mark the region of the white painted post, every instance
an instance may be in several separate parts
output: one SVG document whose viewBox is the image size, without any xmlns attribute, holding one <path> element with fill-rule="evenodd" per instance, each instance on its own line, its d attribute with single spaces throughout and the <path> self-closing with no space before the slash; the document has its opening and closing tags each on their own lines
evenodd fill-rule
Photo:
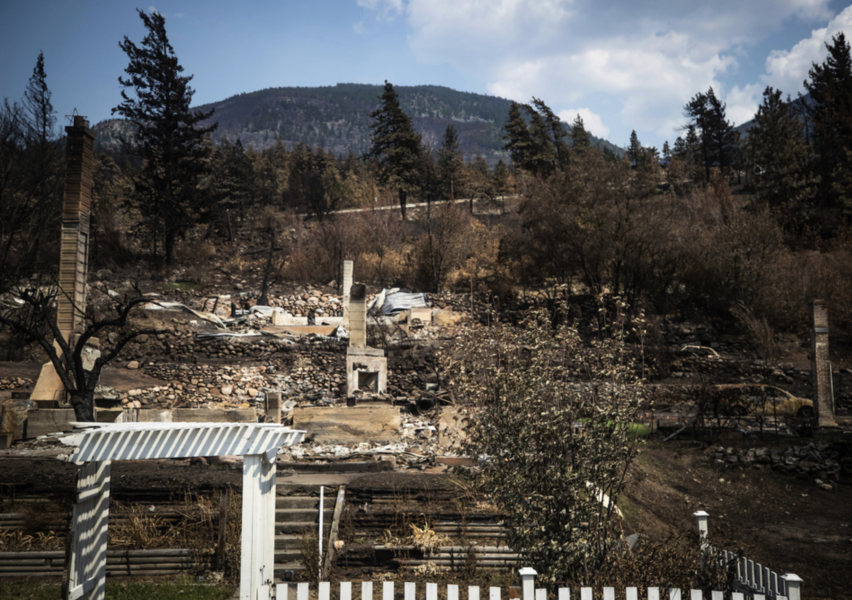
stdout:
<svg viewBox="0 0 852 600">
<path fill-rule="evenodd" d="M 501 598 L 501 588 L 497 587 L 490 587 L 489 592 L 489 600 L 500 600 Z"/>
<path fill-rule="evenodd" d="M 412 582 L 404 582 L 404 600 L 416 600 L 416 583 Z"/>
<path fill-rule="evenodd" d="M 90 461 L 78 467 L 77 480 L 77 491 L 73 509 L 71 539 L 72 551 L 67 573 L 66 589 L 69 599 L 92 600 L 103 600 L 105 595 L 107 538 L 110 484 L 111 461 Z"/>
<path fill-rule="evenodd" d="M 788 573 L 782 576 L 782 578 L 785 582 L 786 586 L 786 593 L 789 600 L 801 600 L 801 585 L 804 581 L 795 574 Z"/>
<path fill-rule="evenodd" d="M 297 585 L 297 600 L 308 600 L 309 596 L 309 582 L 299 582 Z"/>
<path fill-rule="evenodd" d="M 383 582 L 383 600 L 394 600 L 394 582 Z"/>
<path fill-rule="evenodd" d="M 351 600 L 352 594 L 352 582 L 340 582 L 340 591 L 339 596 L 340 600 Z"/>
<path fill-rule="evenodd" d="M 459 600 L 459 590 L 458 585 L 452 584 L 448 584 L 447 589 L 447 600 Z"/>
<path fill-rule="evenodd" d="M 570 600 L 570 589 L 568 588 L 559 588 L 558 591 L 558 600 Z"/>
<path fill-rule="evenodd" d="M 593 600 L 593 588 L 587 587 L 582 587 L 580 591 L 581 600 Z"/>
<path fill-rule="evenodd" d="M 267 600 L 259 597 L 260 587 L 273 585 L 274 569 L 275 500 L 275 456 L 270 461 L 266 455 L 244 455 L 241 560 L 240 600 Z"/>
<path fill-rule="evenodd" d="M 612 587 L 604 587 L 603 590 L 603 600 L 615 600 L 615 589 Z"/>
<path fill-rule="evenodd" d="M 322 579 L 323 548 L 323 530 L 324 508 L 324 486 L 320 486 L 319 520 L 318 542 L 319 560 L 320 567 L 319 568 L 318 579 Z"/>
<path fill-rule="evenodd" d="M 479 586 L 468 586 L 468 600 L 480 600 L 480 593 Z"/>
<path fill-rule="evenodd" d="M 736 592 L 732 592 L 732 600 L 744 600 L 744 596 L 743 593 Z"/>
<path fill-rule="evenodd" d="M 438 600 L 438 587 L 436 583 L 426 583 L 426 600 Z"/>
<path fill-rule="evenodd" d="M 373 596 L 373 581 L 363 581 L 361 588 L 361 600 L 372 600 Z"/>
<path fill-rule="evenodd" d="M 330 582 L 319 582 L 318 589 L 318 600 L 330 600 Z"/>
<path fill-rule="evenodd" d="M 681 600 L 681 590 L 679 589 L 670 588 L 669 591 L 669 600 Z"/>
<path fill-rule="evenodd" d="M 709 528 L 708 520 L 710 515 L 704 511 L 698 511 L 693 514 L 697 520 L 697 525 L 699 534 L 702 541 L 702 549 L 704 546 L 704 541 L 708 538 Z"/>
<path fill-rule="evenodd" d="M 535 577 L 537 573 L 535 570 L 529 567 L 525 567 L 518 570 L 522 580 L 522 600 L 534 600 L 534 593 Z"/>
<path fill-rule="evenodd" d="M 763 594 L 754 594 L 753 599 L 754 600 L 765 600 L 765 595 Z"/>
<path fill-rule="evenodd" d="M 711 594 L 711 600 L 724 600 L 724 593 L 720 591 L 712 591 Z"/>
<path fill-rule="evenodd" d="M 539 588 L 535 590 L 535 600 L 547 600 L 547 590 L 543 588 Z"/>
<path fill-rule="evenodd" d="M 660 600 L 659 589 L 659 588 L 654 587 L 650 587 L 647 592 L 648 600 Z"/>
<path fill-rule="evenodd" d="M 634 587 L 627 587 L 625 596 L 626 600 L 639 600 L 638 592 L 638 588 Z"/>
<path fill-rule="evenodd" d="M 288 600 L 289 584 L 287 583 L 280 583 L 276 585 L 276 600 Z"/>
<path fill-rule="evenodd" d="M 702 590 L 691 590 L 690 593 L 690 600 L 703 600 L 703 595 L 701 591 Z"/>
</svg>

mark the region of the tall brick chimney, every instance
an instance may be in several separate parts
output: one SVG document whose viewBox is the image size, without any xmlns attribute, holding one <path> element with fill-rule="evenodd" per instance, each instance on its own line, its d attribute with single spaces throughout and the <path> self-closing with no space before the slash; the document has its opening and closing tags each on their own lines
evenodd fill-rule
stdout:
<svg viewBox="0 0 852 600">
<path fill-rule="evenodd" d="M 829 358 L 829 334 L 827 310 L 823 300 L 813 300 L 812 305 L 812 320 L 811 324 L 813 392 L 813 399 L 816 425 L 820 427 L 836 427 L 831 386 L 831 368 Z"/>
<path fill-rule="evenodd" d="M 93 144 L 95 137 L 83 116 L 73 115 L 73 125 L 66 127 L 66 172 L 63 203 L 59 279 L 60 294 L 58 299 L 57 324 L 67 341 L 71 335 L 81 330 L 85 308 L 91 197 L 93 173 Z"/>
</svg>

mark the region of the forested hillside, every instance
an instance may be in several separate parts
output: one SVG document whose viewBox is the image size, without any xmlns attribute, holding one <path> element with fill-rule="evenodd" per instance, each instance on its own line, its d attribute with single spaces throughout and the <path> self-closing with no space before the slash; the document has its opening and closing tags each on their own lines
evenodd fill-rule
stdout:
<svg viewBox="0 0 852 600">
<path fill-rule="evenodd" d="M 216 109 L 212 119 L 220 125 L 213 134 L 214 144 L 225 138 L 231 141 L 241 140 L 243 146 L 260 150 L 272 147 L 280 137 L 285 147 L 289 149 L 301 142 L 312 148 L 321 147 L 327 152 L 339 157 L 352 152 L 359 156 L 368 150 L 370 143 L 370 113 L 378 106 L 382 85 L 338 84 L 326 87 L 291 87 L 273 88 L 237 95 L 222 101 L 194 107 L 204 111 Z M 437 150 L 448 124 L 453 124 L 458 131 L 460 150 L 468 161 L 480 154 L 492 168 L 501 159 L 507 160 L 501 129 L 506 121 L 511 101 L 502 98 L 453 90 L 444 86 L 396 86 L 402 109 L 411 116 L 416 131 L 420 133 L 425 146 Z M 108 120 L 94 126 L 100 148 L 113 148 L 122 129 L 120 122 Z M 608 142 L 592 137 L 593 144 L 608 147 L 619 155 L 621 150 Z"/>
</svg>

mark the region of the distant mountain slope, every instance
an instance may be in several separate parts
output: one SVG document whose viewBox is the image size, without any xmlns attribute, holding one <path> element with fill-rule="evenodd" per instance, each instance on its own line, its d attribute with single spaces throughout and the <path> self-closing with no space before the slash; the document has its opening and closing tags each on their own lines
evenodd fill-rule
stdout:
<svg viewBox="0 0 852 600">
<path fill-rule="evenodd" d="M 217 102 L 196 107 L 202 110 L 216 109 L 212 119 L 220 124 L 213 136 L 214 142 L 226 137 L 231 140 L 240 139 L 245 146 L 261 149 L 273 146 L 279 137 L 288 149 L 300 141 L 312 147 L 320 146 L 340 157 L 351 151 L 360 156 L 370 147 L 370 114 L 378 105 L 383 86 L 359 84 L 338 84 L 334 86 L 307 88 L 273 88 L 239 95 Z M 492 167 L 500 158 L 508 163 L 508 156 L 503 150 L 502 130 L 511 101 L 502 98 L 453 90 L 444 86 L 396 86 L 402 108 L 411 116 L 416 130 L 422 134 L 424 144 L 437 150 L 448 124 L 453 123 L 458 131 L 461 150 L 468 161 L 479 153 Z M 123 128 L 120 121 L 108 120 L 94 126 L 100 148 L 114 148 L 118 134 Z M 624 151 L 604 140 L 592 137 L 593 143 L 608 146 L 619 155 Z"/>
</svg>

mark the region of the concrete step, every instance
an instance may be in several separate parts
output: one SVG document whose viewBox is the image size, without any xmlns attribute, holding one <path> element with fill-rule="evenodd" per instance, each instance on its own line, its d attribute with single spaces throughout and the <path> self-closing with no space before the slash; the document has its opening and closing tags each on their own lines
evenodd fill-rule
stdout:
<svg viewBox="0 0 852 600">
<path fill-rule="evenodd" d="M 301 546 L 302 534 L 297 534 L 283 534 L 275 535 L 275 550 L 280 550 L 299 549 Z"/>
<path fill-rule="evenodd" d="M 295 521 L 307 521 L 318 522 L 319 518 L 319 512 L 318 508 L 280 508 L 275 511 L 276 522 L 279 523 Z M 328 508 L 323 511 L 325 520 L 333 518 L 333 509 Z"/>
<path fill-rule="evenodd" d="M 295 550 L 276 551 L 274 555 L 275 557 L 275 564 L 276 566 L 284 564 L 302 564 L 303 560 L 303 556 L 301 550 L 297 549 Z"/>
<path fill-rule="evenodd" d="M 293 508 L 308 508 L 317 509 L 319 506 L 319 497 L 307 496 L 278 496 L 276 499 L 276 508 L 280 509 Z M 336 495 L 330 498 L 327 495 L 324 499 L 324 505 L 326 509 L 333 509 Z"/>
<path fill-rule="evenodd" d="M 317 531 L 318 527 L 318 523 L 311 521 L 294 521 L 290 522 L 277 522 L 275 526 L 275 535 L 288 534 L 296 534 L 300 535 L 305 531 Z M 329 534 L 331 522 L 325 520 L 323 529 L 325 539 Z"/>
</svg>

